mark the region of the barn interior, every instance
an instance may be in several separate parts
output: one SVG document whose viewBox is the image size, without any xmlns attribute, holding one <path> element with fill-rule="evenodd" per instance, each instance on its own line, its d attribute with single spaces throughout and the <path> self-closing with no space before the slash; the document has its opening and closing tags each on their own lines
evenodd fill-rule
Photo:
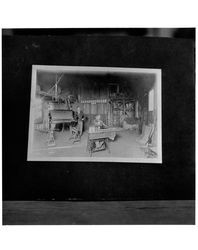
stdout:
<svg viewBox="0 0 198 250">
<path fill-rule="evenodd" d="M 34 124 L 33 147 L 33 155 L 36 157 L 84 157 L 88 156 L 87 149 L 87 145 L 89 130 L 93 125 L 94 120 L 97 115 L 100 115 L 101 119 L 107 126 L 109 130 L 114 129 L 116 132 L 116 137 L 110 143 L 110 153 L 106 150 L 102 150 L 93 154 L 92 157 L 107 157 L 130 158 L 153 158 L 157 157 L 157 100 L 156 77 L 155 73 L 103 72 L 52 72 L 41 70 L 37 71 L 36 90 L 34 105 Z M 79 141 L 75 142 L 70 139 L 70 127 L 71 123 L 67 122 L 57 123 L 54 128 L 54 136 L 55 142 L 52 146 L 47 143 L 49 135 L 50 124 L 49 123 L 49 111 L 53 109 L 76 112 L 78 106 L 84 115 L 83 128 L 83 132 Z M 65 112 L 62 116 L 68 116 Z M 73 117 L 67 117 L 68 120 Z"/>
</svg>

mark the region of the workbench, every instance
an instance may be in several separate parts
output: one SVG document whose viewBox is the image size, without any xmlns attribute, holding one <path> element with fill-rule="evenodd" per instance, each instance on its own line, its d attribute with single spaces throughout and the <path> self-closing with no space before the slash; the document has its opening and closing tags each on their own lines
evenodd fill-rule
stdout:
<svg viewBox="0 0 198 250">
<path fill-rule="evenodd" d="M 88 136 L 87 147 L 87 151 L 88 151 L 90 156 L 92 156 L 92 153 L 95 152 L 107 149 L 110 154 L 109 140 L 114 140 L 116 136 L 116 130 L 115 132 L 114 128 L 108 128 L 108 129 L 90 130 L 89 129 Z"/>
</svg>

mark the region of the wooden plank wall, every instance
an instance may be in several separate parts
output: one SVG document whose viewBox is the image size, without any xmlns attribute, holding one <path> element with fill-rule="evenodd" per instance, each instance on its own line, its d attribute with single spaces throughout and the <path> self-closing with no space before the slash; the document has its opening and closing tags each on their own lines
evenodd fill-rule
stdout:
<svg viewBox="0 0 198 250">
<path fill-rule="evenodd" d="M 95 119 L 95 116 L 99 114 L 101 115 L 101 118 L 105 124 L 108 124 L 108 112 L 109 114 L 108 108 L 108 104 L 106 103 L 93 103 L 95 104 L 89 103 L 81 103 L 82 109 L 84 113 L 87 118 L 86 124 L 86 128 L 92 124 L 94 119 Z"/>
<path fill-rule="evenodd" d="M 110 112 L 110 108 L 108 102 L 108 87 L 101 84 L 88 84 L 82 83 L 80 90 L 80 100 L 82 109 L 87 119 L 85 123 L 85 129 L 86 129 L 92 124 L 94 119 L 96 115 L 100 114 L 102 119 L 104 123 L 108 124 L 108 113 Z"/>
</svg>

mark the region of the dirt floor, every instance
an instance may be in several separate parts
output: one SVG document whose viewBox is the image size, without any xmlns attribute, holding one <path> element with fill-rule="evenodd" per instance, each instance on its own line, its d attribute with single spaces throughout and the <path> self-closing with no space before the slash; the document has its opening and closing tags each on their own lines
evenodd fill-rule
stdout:
<svg viewBox="0 0 198 250">
<path fill-rule="evenodd" d="M 86 149 L 87 145 L 88 133 L 84 132 L 81 138 L 81 141 L 73 143 L 73 141 L 69 139 L 70 135 L 69 130 L 61 132 L 55 131 L 55 138 L 56 146 L 47 147 L 47 133 L 35 131 L 34 136 L 33 152 L 34 157 L 76 157 L 89 157 L 89 154 Z M 120 131 L 116 133 L 116 137 L 114 141 L 110 141 L 109 145 L 110 147 L 110 153 L 106 150 L 95 152 L 92 155 L 92 157 L 103 157 L 107 158 L 111 157 L 132 158 L 146 158 L 144 151 L 140 146 L 138 142 L 139 135 L 135 131 L 125 130 L 124 131 Z"/>
</svg>

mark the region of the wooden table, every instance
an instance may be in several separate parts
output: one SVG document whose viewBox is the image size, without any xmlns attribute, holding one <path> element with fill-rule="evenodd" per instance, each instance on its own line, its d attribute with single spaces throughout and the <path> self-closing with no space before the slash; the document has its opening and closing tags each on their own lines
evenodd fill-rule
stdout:
<svg viewBox="0 0 198 250">
<path fill-rule="evenodd" d="M 195 225 L 195 200 L 176 200 L 134 201 L 95 201 L 97 202 L 89 201 L 71 201 L 72 199 L 69 201 L 3 201 L 3 225 L 155 225 Z"/>
<path fill-rule="evenodd" d="M 109 141 L 110 140 L 114 140 L 116 136 L 116 132 L 113 128 L 109 128 L 107 129 L 102 129 L 95 131 L 89 131 L 88 133 L 87 150 L 89 153 L 91 157 L 92 155 L 92 153 L 98 151 L 104 150 L 107 149 L 110 154 Z"/>
</svg>

